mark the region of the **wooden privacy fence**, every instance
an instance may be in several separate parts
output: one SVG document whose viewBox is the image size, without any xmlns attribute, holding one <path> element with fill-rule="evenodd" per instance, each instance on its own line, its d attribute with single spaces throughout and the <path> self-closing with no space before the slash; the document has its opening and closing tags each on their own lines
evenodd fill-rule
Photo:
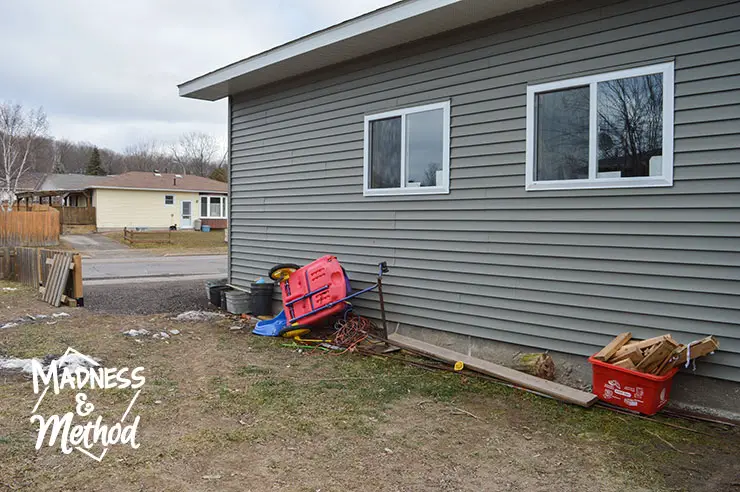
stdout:
<svg viewBox="0 0 740 492">
<path fill-rule="evenodd" d="M 95 207 L 58 207 L 57 209 L 60 213 L 60 223 L 64 225 L 96 225 L 96 220 Z"/>
<path fill-rule="evenodd" d="M 51 246 L 59 243 L 60 225 L 59 212 L 51 207 L 45 210 L 31 211 L 14 210 L 10 211 L 0 211 L 0 247 L 21 246 Z"/>
<path fill-rule="evenodd" d="M 0 248 L 0 279 L 16 280 L 41 292 L 45 301 L 58 306 L 61 301 L 72 306 L 83 306 L 82 258 L 80 254 L 69 252 L 35 248 L 18 247 L 16 248 Z"/>
<path fill-rule="evenodd" d="M 131 244 L 142 244 L 146 243 L 157 244 L 172 244 L 171 231 L 137 231 L 124 228 L 124 242 L 127 242 Z"/>
</svg>

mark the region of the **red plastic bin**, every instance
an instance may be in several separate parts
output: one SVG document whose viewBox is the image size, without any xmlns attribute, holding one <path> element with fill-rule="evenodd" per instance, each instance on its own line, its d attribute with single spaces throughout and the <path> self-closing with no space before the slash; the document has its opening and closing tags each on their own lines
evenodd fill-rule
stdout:
<svg viewBox="0 0 740 492">
<path fill-rule="evenodd" d="M 672 383 L 672 379 L 678 370 L 676 367 L 664 376 L 657 376 L 623 368 L 597 360 L 592 356 L 587 360 L 592 364 L 593 376 L 593 393 L 604 402 L 648 415 L 655 415 L 668 401 Z"/>
</svg>

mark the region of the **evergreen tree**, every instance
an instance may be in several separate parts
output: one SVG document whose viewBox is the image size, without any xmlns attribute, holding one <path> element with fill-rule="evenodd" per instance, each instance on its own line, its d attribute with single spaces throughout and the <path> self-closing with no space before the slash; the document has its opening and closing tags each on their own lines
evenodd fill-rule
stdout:
<svg viewBox="0 0 740 492">
<path fill-rule="evenodd" d="M 85 174 L 89 175 L 104 176 L 106 175 L 106 173 L 102 166 L 100 155 L 98 148 L 94 147 L 91 153 L 86 169 Z"/>
<path fill-rule="evenodd" d="M 209 178 L 214 180 L 223 182 L 227 182 L 228 180 L 227 170 L 223 167 L 217 167 L 210 173 Z"/>
</svg>

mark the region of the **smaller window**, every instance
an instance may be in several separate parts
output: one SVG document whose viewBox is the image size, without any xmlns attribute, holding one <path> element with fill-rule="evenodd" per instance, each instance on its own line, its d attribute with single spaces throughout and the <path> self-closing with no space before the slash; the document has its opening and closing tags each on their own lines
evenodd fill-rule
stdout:
<svg viewBox="0 0 740 492">
<path fill-rule="evenodd" d="M 206 197 L 202 196 L 200 200 L 200 213 L 201 217 L 208 217 L 208 197 Z"/>
<path fill-rule="evenodd" d="M 174 195 L 165 195 L 165 205 L 167 206 L 174 205 Z"/>
<path fill-rule="evenodd" d="M 221 197 L 210 197 L 210 202 L 209 217 L 222 217 L 221 208 Z"/>
<path fill-rule="evenodd" d="M 449 192 L 449 136 L 450 102 L 444 102 L 428 105 L 391 111 L 365 117 L 364 196 L 372 196 L 419 194 L 441 194 Z"/>
</svg>

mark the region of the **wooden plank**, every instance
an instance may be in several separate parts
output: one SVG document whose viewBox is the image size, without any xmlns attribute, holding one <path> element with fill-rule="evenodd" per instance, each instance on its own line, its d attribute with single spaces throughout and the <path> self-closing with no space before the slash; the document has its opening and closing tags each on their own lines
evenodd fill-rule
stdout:
<svg viewBox="0 0 740 492">
<path fill-rule="evenodd" d="M 60 307 L 62 296 L 64 295 L 70 275 L 70 269 L 69 267 L 72 262 L 72 255 L 68 253 L 60 255 L 59 259 L 60 263 L 59 267 L 60 271 L 60 278 L 57 292 L 54 299 L 54 307 Z"/>
<path fill-rule="evenodd" d="M 38 249 L 34 252 L 36 253 L 37 273 L 37 285 L 42 285 L 44 281 L 43 271 L 41 263 L 41 253 Z"/>
<path fill-rule="evenodd" d="M 630 351 L 623 355 L 624 356 L 618 359 L 616 356 L 611 358 L 610 362 L 613 363 L 620 362 L 627 359 L 631 361 L 635 365 L 639 363 L 643 360 L 644 356 L 641 349 L 639 347 L 633 346 Z"/>
<path fill-rule="evenodd" d="M 592 406 L 597 400 L 596 395 L 588 393 L 557 383 L 549 381 L 496 364 L 410 338 L 397 334 L 389 335 L 389 341 L 394 345 L 452 363 L 462 361 L 468 368 L 497 378 L 553 397 L 560 400 L 586 407 Z"/>
<path fill-rule="evenodd" d="M 52 260 L 51 266 L 48 270 L 47 279 L 44 285 L 45 288 L 43 300 L 48 303 L 53 305 L 54 294 L 57 288 L 59 276 L 60 276 L 59 268 L 59 264 Z M 59 255 L 55 255 L 54 259 L 55 258 Z"/>
<path fill-rule="evenodd" d="M 79 301 L 83 298 L 83 289 L 82 266 L 82 258 L 80 254 L 74 254 L 73 259 L 75 269 L 73 273 L 73 282 L 72 295 L 75 299 Z"/>
<path fill-rule="evenodd" d="M 635 368 L 639 371 L 649 373 L 661 365 L 666 358 L 669 357 L 674 349 L 673 345 L 666 340 L 664 340 L 650 349 L 650 350 Z"/>
<path fill-rule="evenodd" d="M 620 367 L 632 370 L 635 370 L 636 367 L 632 360 L 628 358 L 627 358 L 620 361 L 613 363 L 614 366 Z"/>
<path fill-rule="evenodd" d="M 663 368 L 659 373 L 659 375 L 663 375 L 670 371 L 673 368 L 685 364 L 687 360 L 687 356 L 693 360 L 697 358 L 705 356 L 718 349 L 719 349 L 719 343 L 714 336 L 709 336 L 701 340 L 690 343 L 690 348 L 688 345 L 681 348 L 672 358 L 673 360 L 663 367 Z"/>
<path fill-rule="evenodd" d="M 660 336 L 632 343 L 627 346 L 621 348 L 612 356 L 612 360 L 620 360 L 624 358 L 627 354 L 635 348 L 644 349 L 650 347 L 659 343 L 666 340 L 670 335 L 663 335 Z"/>
<path fill-rule="evenodd" d="M 602 361 L 607 361 L 624 345 L 631 339 L 632 335 L 630 332 L 625 332 L 616 336 L 613 340 L 594 356 L 595 359 Z"/>
<path fill-rule="evenodd" d="M 665 375 L 674 367 L 673 363 L 677 360 L 680 352 L 686 348 L 681 345 L 676 347 L 669 356 L 665 358 L 663 362 L 653 371 L 650 373 L 657 375 Z"/>
</svg>

